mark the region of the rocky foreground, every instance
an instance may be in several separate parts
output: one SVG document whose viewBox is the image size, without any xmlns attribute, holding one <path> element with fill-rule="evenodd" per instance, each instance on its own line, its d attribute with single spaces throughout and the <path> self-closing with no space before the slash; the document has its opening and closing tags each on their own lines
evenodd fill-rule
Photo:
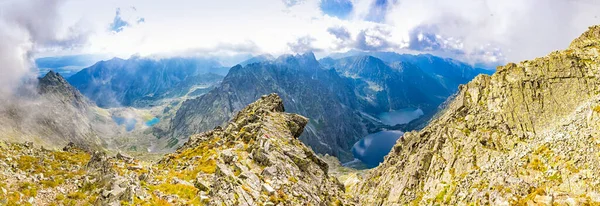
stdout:
<svg viewBox="0 0 600 206">
<path fill-rule="evenodd" d="M 104 153 L 96 152 L 91 155 L 70 144 L 61 151 L 54 151 L 36 147 L 31 144 L 0 143 L 0 204 L 15 205 L 166 205 L 298 205 L 306 204 L 319 205 L 346 205 L 352 203 L 345 199 L 344 187 L 336 178 L 327 175 L 328 165 L 297 139 L 307 123 L 307 118 L 294 114 L 285 113 L 282 101 L 276 94 L 263 97 L 243 110 L 224 128 L 218 127 L 211 131 L 192 136 L 188 142 L 174 153 L 166 156 L 155 164 L 140 161 L 119 153 L 114 157 L 109 157 Z"/>
<path fill-rule="evenodd" d="M 370 172 L 350 193 L 358 197 L 361 205 L 447 204 L 452 205 L 480 204 L 503 205 L 600 205 L 600 26 L 594 26 L 573 42 L 567 50 L 554 52 L 545 57 L 499 67 L 493 76 L 481 75 L 469 83 L 462 86 L 458 95 L 440 116 L 420 132 L 407 133 L 397 143 L 382 165 Z"/>
</svg>

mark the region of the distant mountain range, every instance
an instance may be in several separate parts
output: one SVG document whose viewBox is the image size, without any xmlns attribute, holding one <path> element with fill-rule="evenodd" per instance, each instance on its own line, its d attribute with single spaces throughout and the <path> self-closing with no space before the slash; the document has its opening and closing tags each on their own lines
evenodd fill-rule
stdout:
<svg viewBox="0 0 600 206">
<path fill-rule="evenodd" d="M 132 106 L 141 107 L 150 106 L 154 103 L 149 100 L 159 100 L 163 98 L 178 96 L 186 93 L 196 85 L 201 84 L 204 86 L 209 86 L 221 80 L 223 75 L 227 74 L 228 69 L 222 66 L 217 62 L 211 59 L 193 58 L 171 58 L 158 60 L 145 58 L 134 57 L 126 60 L 124 59 L 115 58 L 105 61 L 101 61 L 90 67 L 84 69 L 69 78 L 68 81 L 85 95 L 101 107 L 109 107 Z"/>
<path fill-rule="evenodd" d="M 61 74 L 64 78 L 68 78 L 81 70 L 94 64 L 95 63 L 104 59 L 109 59 L 105 56 L 101 55 L 72 55 L 68 56 L 44 57 L 35 59 L 35 64 L 38 69 L 38 76 L 41 77 L 45 76 L 49 71 L 53 71 Z"/>
<path fill-rule="evenodd" d="M 355 142 L 370 133 L 392 127 L 384 124 L 376 118 L 378 114 L 406 108 L 421 108 L 429 118 L 434 115 L 439 105 L 455 92 L 450 86 L 467 82 L 478 73 L 492 73 L 486 70 L 474 68 L 456 61 L 426 55 L 412 56 L 397 55 L 399 58 L 388 58 L 388 62 L 372 56 L 364 55 L 337 58 L 325 58 L 318 62 L 312 52 L 300 55 L 284 55 L 274 60 L 254 61 L 244 66 L 239 65 L 231 68 L 229 73 L 215 89 L 202 96 L 184 102 L 171 122 L 170 130 L 158 136 L 168 136 L 169 146 L 183 144 L 189 135 L 208 130 L 223 124 L 245 105 L 265 94 L 276 93 L 281 96 L 288 111 L 306 116 L 311 119 L 300 139 L 319 153 L 329 153 L 345 161 L 353 159 L 350 149 Z M 437 64 L 422 70 L 419 64 L 426 66 L 428 62 Z M 454 72 L 460 73 L 448 78 L 440 75 Z"/>
<path fill-rule="evenodd" d="M 343 161 L 353 160 L 351 148 L 359 140 L 369 134 L 388 129 L 412 130 L 422 128 L 437 111 L 440 105 L 456 92 L 459 84 L 466 83 L 480 73 L 491 74 L 491 70 L 475 68 L 461 62 L 429 55 L 409 55 L 380 52 L 352 52 L 345 54 L 337 54 L 318 60 L 311 52 L 298 55 L 283 55 L 277 58 L 267 55 L 254 56 L 229 69 L 211 58 L 173 58 L 155 59 L 135 57 L 128 59 L 115 58 L 98 62 L 68 78 L 69 83 L 94 104 L 104 108 L 125 107 L 150 108 L 162 105 L 152 113 L 162 120 L 149 131 L 151 135 L 159 139 L 156 145 L 152 140 L 143 139 L 143 146 L 151 146 L 153 151 L 173 150 L 187 141 L 190 135 L 209 130 L 222 125 L 231 119 L 235 113 L 264 94 L 279 93 L 287 110 L 308 117 L 309 121 L 300 139 L 318 153 L 326 153 L 338 157 Z M 380 115 L 411 108 L 420 110 L 422 117 L 408 124 L 383 121 Z M 135 138 L 149 138 L 147 132 L 135 132 Z"/>
<path fill-rule="evenodd" d="M 409 63 L 418 67 L 430 76 L 437 79 L 447 89 L 453 93 L 458 91 L 458 85 L 463 84 L 469 81 L 479 74 L 486 74 L 490 75 L 494 73 L 495 70 L 489 69 L 477 68 L 460 61 L 448 58 L 444 58 L 428 54 L 420 54 L 416 55 L 406 54 L 400 54 L 392 52 L 370 52 L 352 51 L 345 53 L 338 53 L 330 55 L 329 58 L 325 58 L 324 60 L 329 59 L 342 59 L 346 57 L 357 56 L 373 56 L 389 64 L 396 64 L 400 62 Z"/>
</svg>

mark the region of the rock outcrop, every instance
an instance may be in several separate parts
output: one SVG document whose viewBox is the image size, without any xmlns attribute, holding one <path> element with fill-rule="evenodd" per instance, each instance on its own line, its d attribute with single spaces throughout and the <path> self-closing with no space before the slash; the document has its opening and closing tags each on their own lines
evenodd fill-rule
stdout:
<svg viewBox="0 0 600 206">
<path fill-rule="evenodd" d="M 175 153 L 167 156 L 159 162 L 158 167 L 160 172 L 156 174 L 156 178 L 164 177 L 164 182 L 185 182 L 177 184 L 186 185 L 194 184 L 202 201 L 211 205 L 300 205 L 309 203 L 315 205 L 330 204 L 335 205 L 348 204 L 343 197 L 344 188 L 335 178 L 327 175 L 328 169 L 327 164 L 316 156 L 314 152 L 302 144 L 298 139 L 308 121 L 300 115 L 284 113 L 283 100 L 275 94 L 271 94 L 260 99 L 239 112 L 227 126 L 223 128 L 218 127 L 211 131 L 195 135 Z M 177 172 L 184 174 L 176 180 L 169 178 L 171 173 Z"/>
<path fill-rule="evenodd" d="M 407 133 L 397 143 L 381 165 L 367 174 L 362 182 L 353 188 L 352 194 L 359 199 L 361 205 L 446 204 L 488 204 L 497 205 L 530 204 L 600 204 L 600 180 L 598 171 L 600 167 L 600 26 L 594 26 L 573 42 L 567 50 L 554 52 L 545 57 L 499 67 L 493 76 L 481 75 L 460 88 L 459 94 L 433 122 L 421 131 Z"/>
</svg>

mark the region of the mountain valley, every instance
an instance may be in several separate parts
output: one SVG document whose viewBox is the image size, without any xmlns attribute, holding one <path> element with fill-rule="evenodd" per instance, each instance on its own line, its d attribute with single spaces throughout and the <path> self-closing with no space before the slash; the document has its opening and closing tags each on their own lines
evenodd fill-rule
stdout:
<svg viewBox="0 0 600 206">
<path fill-rule="evenodd" d="M 245 105 L 264 94 L 278 93 L 287 105 L 288 111 L 304 115 L 310 119 L 305 131 L 300 139 L 318 153 L 334 155 L 345 162 L 355 159 L 350 151 L 356 142 L 367 135 L 378 131 L 400 127 L 407 130 L 417 129 L 422 124 L 409 124 L 418 126 L 410 128 L 407 123 L 400 125 L 388 125 L 379 118 L 382 114 L 408 108 L 418 108 L 424 117 L 418 120 L 425 123 L 437 110 L 439 105 L 453 93 L 445 88 L 441 83 L 412 64 L 397 63 L 394 69 L 383 61 L 371 56 L 358 56 L 336 60 L 330 59 L 322 60 L 330 63 L 325 66 L 317 60 L 311 52 L 300 55 L 284 55 L 274 60 L 233 67 L 220 85 L 203 96 L 183 102 L 173 119 L 166 135 L 171 143 L 182 144 L 189 135 L 207 130 L 223 124 Z M 452 69 L 454 65 L 446 64 L 443 68 Z"/>
</svg>

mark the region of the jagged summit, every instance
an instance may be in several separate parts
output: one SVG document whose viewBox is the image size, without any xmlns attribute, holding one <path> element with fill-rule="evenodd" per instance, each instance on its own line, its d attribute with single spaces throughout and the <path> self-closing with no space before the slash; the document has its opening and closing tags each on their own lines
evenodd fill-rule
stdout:
<svg viewBox="0 0 600 206">
<path fill-rule="evenodd" d="M 48 87 L 59 87 L 64 88 L 69 86 L 67 82 L 60 74 L 55 72 L 51 70 L 43 77 L 39 79 L 39 85 L 40 89 L 43 89 L 42 93 L 44 93 L 47 91 L 52 90 Z"/>
<path fill-rule="evenodd" d="M 78 108 L 83 109 L 87 107 L 91 103 L 81 93 L 67 82 L 60 74 L 53 71 L 49 71 L 45 76 L 39 79 L 38 88 L 40 94 L 54 98 L 55 98 L 66 103 L 72 104 Z"/>
<path fill-rule="evenodd" d="M 468 84 L 461 86 L 458 94 L 439 116 L 421 131 L 405 133 L 382 164 L 370 172 L 353 191 L 362 205 L 443 204 L 457 205 L 470 204 L 513 205 L 535 204 L 556 205 L 600 204 L 600 179 L 597 174 L 600 167 L 599 129 L 600 121 L 600 68 L 598 26 L 594 26 L 575 41 L 568 50 L 554 52 L 545 57 L 499 67 L 494 76 L 480 75 Z"/>
<path fill-rule="evenodd" d="M 291 66 L 297 67 L 313 69 L 316 69 L 320 67 L 318 62 L 314 54 L 314 53 L 310 51 L 302 54 L 291 55 L 291 54 L 282 55 L 274 61 L 279 63 L 293 65 Z"/>
<path fill-rule="evenodd" d="M 600 25 L 596 25 L 595 26 L 591 26 L 588 30 L 579 37 L 573 41 L 572 42 L 569 48 L 573 49 L 578 48 L 584 49 L 585 47 L 596 46 L 600 45 Z"/>
</svg>

